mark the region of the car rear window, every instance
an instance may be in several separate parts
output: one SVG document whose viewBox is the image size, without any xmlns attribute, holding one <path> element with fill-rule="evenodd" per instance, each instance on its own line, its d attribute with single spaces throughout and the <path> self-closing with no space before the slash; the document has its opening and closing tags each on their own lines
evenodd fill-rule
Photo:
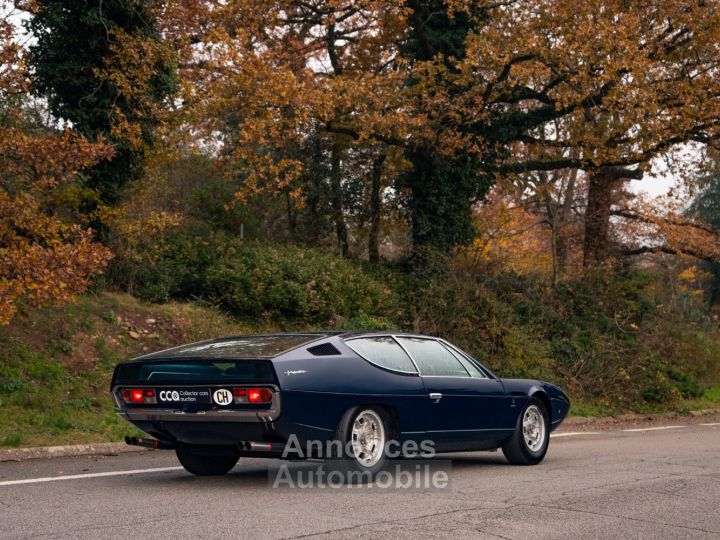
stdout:
<svg viewBox="0 0 720 540">
<path fill-rule="evenodd" d="M 180 346 L 144 356 L 143 358 L 188 358 L 192 357 L 207 358 L 231 358 L 270 357 L 275 356 L 287 350 L 327 337 L 327 334 L 285 334 L 283 335 L 263 335 L 226 338 Z"/>
<path fill-rule="evenodd" d="M 119 365 L 116 369 L 114 377 L 114 385 L 141 384 L 232 384 L 257 383 L 271 384 L 275 382 L 274 372 L 270 362 L 266 361 L 242 360 L 244 361 L 215 361 L 155 362 Z"/>
<path fill-rule="evenodd" d="M 409 357 L 392 337 L 386 336 L 380 336 L 378 337 L 367 337 L 348 340 L 345 343 L 358 354 L 370 362 L 376 365 L 389 370 L 406 373 L 418 373 Z"/>
<path fill-rule="evenodd" d="M 421 375 L 428 376 L 439 376 L 468 377 L 470 376 L 458 359 L 447 349 L 440 343 L 432 339 L 428 339 L 404 337 L 398 337 L 397 339 L 410 354 L 417 365 Z"/>
</svg>

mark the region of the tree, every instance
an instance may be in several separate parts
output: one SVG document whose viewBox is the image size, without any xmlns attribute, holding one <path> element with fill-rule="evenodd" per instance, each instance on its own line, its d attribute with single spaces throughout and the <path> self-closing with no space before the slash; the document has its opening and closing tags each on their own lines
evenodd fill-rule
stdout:
<svg viewBox="0 0 720 540">
<path fill-rule="evenodd" d="M 27 120 L 25 96 L 30 84 L 26 70 L 22 47 L 18 44 L 15 27 L 10 18 L 15 14 L 7 2 L 1 2 L 0 11 L 4 16 L 0 21 L 0 52 L 3 67 L 0 71 L 0 325 L 8 323 L 22 304 L 36 306 L 67 302 L 88 286 L 92 277 L 103 269 L 111 256 L 109 251 L 94 241 L 92 231 L 82 228 L 63 216 L 54 199 L 63 189 L 77 182 L 82 171 L 112 157 L 113 148 L 101 140 L 94 143 L 69 131 L 59 131 L 43 126 L 33 125 Z"/>
<path fill-rule="evenodd" d="M 493 12 L 492 21 L 469 39 L 467 60 L 460 70 L 487 83 L 479 86 L 490 117 L 477 126 L 477 132 L 502 152 L 502 160 L 490 165 L 500 173 L 552 170 L 567 167 L 584 169 L 588 174 L 588 197 L 585 233 L 585 260 L 589 265 L 600 261 L 608 254 L 608 224 L 612 190 L 628 179 L 641 178 L 650 161 L 675 145 L 692 140 L 706 145 L 720 135 L 720 84 L 717 77 L 720 55 L 715 45 L 720 34 L 720 7 L 715 3 L 687 1 L 658 2 L 629 2 L 609 0 L 589 3 L 555 0 L 528 2 L 509 2 Z"/>
<path fill-rule="evenodd" d="M 520 175 L 578 168 L 588 173 L 588 212 L 585 227 L 585 259 L 588 265 L 602 261 L 608 253 L 608 226 L 613 191 L 629 179 L 643 177 L 652 159 L 688 140 L 706 144 L 720 137 L 720 49 L 720 7 L 717 3 L 677 0 L 664 2 L 613 0 L 579 3 L 574 0 L 438 0 L 334 2 L 285 0 L 267 3 L 245 0 L 229 4 L 212 2 L 204 22 L 187 33 L 185 62 L 190 81 L 186 106 L 202 105 L 193 114 L 208 137 L 219 137 L 226 158 L 247 173 L 243 195 L 273 191 L 301 204 L 307 187 L 300 181 L 314 154 L 303 150 L 313 137 L 319 137 L 324 156 L 340 141 L 344 150 L 384 146 L 403 150 L 413 169 L 397 178 L 397 193 L 409 211 L 414 245 L 445 248 L 472 238 L 471 207 L 493 183 Z M 335 226 L 343 214 L 335 204 Z M 188 15 L 189 0 L 178 13 Z"/>
<path fill-rule="evenodd" d="M 142 175 L 146 150 L 154 144 L 153 130 L 158 121 L 158 108 L 175 89 L 173 58 L 170 51 L 163 45 L 156 27 L 155 2 L 142 0 L 70 0 L 41 0 L 33 4 L 33 12 L 27 26 L 37 41 L 30 47 L 35 92 L 48 99 L 51 112 L 59 118 L 68 120 L 74 128 L 91 140 L 105 139 L 115 146 L 114 158 L 98 163 L 90 173 L 86 184 L 96 191 L 100 203 L 117 204 L 123 185 Z"/>
<path fill-rule="evenodd" d="M 697 195 L 690 206 L 685 213 L 686 216 L 700 220 L 708 225 L 716 235 L 720 235 L 720 168 L 716 162 L 715 167 L 715 171 L 707 178 L 701 192 Z M 710 292 L 709 305 L 711 308 L 720 302 L 720 260 L 711 262 L 709 266 L 714 277 L 714 281 Z"/>
<path fill-rule="evenodd" d="M 473 228 L 471 203 L 483 198 L 492 183 L 487 176 L 481 176 L 481 165 L 475 156 L 444 151 L 436 143 L 442 127 L 438 126 L 437 135 L 430 140 L 421 140 L 407 144 L 406 155 L 413 167 L 401 178 L 401 185 L 410 189 L 408 204 L 411 211 L 413 245 L 417 248 L 427 247 L 447 250 L 456 245 L 469 243 L 476 234 Z M 462 86 L 454 86 L 453 79 L 458 77 L 457 64 L 466 58 L 466 38 L 482 24 L 482 6 L 468 7 L 467 11 L 452 13 L 443 0 L 407 0 L 409 33 L 401 48 L 401 52 L 408 60 L 410 68 L 438 64 L 440 78 L 434 71 L 430 75 L 438 78 L 433 82 L 436 88 L 426 90 L 447 95 L 447 100 L 467 89 Z M 409 82 L 409 86 L 422 83 L 420 78 Z"/>
</svg>

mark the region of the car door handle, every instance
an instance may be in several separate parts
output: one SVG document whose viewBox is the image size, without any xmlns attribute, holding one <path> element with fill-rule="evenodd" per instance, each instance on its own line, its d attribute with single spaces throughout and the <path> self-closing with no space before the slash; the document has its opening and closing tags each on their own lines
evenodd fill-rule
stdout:
<svg viewBox="0 0 720 540">
<path fill-rule="evenodd" d="M 430 393 L 429 396 L 431 400 L 435 403 L 437 403 L 441 400 L 443 395 L 440 393 Z"/>
</svg>

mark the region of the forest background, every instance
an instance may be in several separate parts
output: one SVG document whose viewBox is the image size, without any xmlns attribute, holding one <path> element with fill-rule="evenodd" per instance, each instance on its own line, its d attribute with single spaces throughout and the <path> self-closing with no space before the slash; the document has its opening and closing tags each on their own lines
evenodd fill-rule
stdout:
<svg viewBox="0 0 720 540">
<path fill-rule="evenodd" d="M 574 414 L 591 415 L 716 407 L 720 399 L 720 6 L 716 1 L 576 0 L 175 0 L 1 0 L 0 13 L 0 446 L 117 439 L 127 430 L 113 414 L 107 391 L 112 368 L 122 359 L 186 341 L 230 334 L 309 329 L 393 329 L 438 335 L 460 345 L 502 376 L 544 378 L 570 390 Z M 672 190 L 657 197 L 657 186 L 671 178 Z"/>
</svg>

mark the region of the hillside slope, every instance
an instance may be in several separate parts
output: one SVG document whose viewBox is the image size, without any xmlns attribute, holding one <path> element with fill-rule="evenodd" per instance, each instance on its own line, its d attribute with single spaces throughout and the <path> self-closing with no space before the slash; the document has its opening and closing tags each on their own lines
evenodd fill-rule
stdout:
<svg viewBox="0 0 720 540">
<path fill-rule="evenodd" d="M 0 328 L 0 446 L 28 446 L 120 440 L 133 429 L 114 414 L 108 390 L 113 368 L 117 362 L 148 352 L 183 343 L 225 335 L 239 334 L 259 330 L 245 327 L 213 309 L 193 304 L 168 303 L 163 305 L 143 304 L 129 295 L 103 293 L 98 295 L 80 297 L 76 303 L 66 306 L 33 311 L 26 317 L 18 317 L 9 326 Z"/>
</svg>

